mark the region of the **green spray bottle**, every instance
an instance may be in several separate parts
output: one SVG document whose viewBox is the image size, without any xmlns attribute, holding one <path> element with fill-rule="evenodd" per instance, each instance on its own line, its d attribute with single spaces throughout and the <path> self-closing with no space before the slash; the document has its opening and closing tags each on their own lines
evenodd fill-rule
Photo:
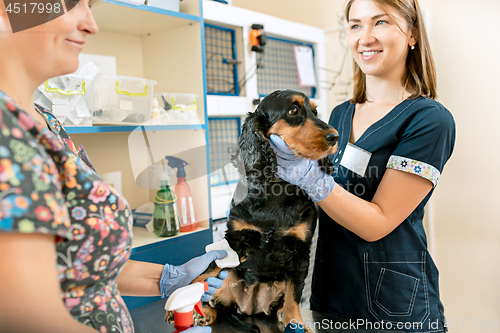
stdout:
<svg viewBox="0 0 500 333">
<path fill-rule="evenodd" d="M 173 191 L 170 190 L 169 185 L 170 175 L 174 173 L 174 170 L 167 165 L 165 165 L 162 159 L 162 167 L 163 171 L 160 176 L 160 189 L 156 194 L 154 204 L 153 225 L 155 234 L 160 237 L 169 237 L 177 235 L 180 229 L 179 221 L 179 217 L 176 204 L 176 196 Z"/>
</svg>

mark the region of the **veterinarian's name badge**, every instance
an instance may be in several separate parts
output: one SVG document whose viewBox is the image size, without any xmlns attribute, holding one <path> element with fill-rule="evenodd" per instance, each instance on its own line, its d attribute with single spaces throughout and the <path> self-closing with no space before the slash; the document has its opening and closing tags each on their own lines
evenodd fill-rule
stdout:
<svg viewBox="0 0 500 333">
<path fill-rule="evenodd" d="M 346 147 L 340 164 L 346 168 L 362 177 L 364 177 L 368 164 L 372 154 L 371 153 L 360 148 L 350 143 L 348 143 Z"/>
</svg>

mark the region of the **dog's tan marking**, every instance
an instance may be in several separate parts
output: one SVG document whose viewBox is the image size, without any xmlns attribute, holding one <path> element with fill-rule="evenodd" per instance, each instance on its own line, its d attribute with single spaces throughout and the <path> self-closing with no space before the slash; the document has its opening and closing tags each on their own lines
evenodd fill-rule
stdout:
<svg viewBox="0 0 500 333">
<path fill-rule="evenodd" d="M 250 286 L 246 285 L 244 280 L 238 278 L 234 272 L 230 271 L 228 277 L 225 279 L 222 287 L 216 291 L 212 298 L 214 305 L 219 303 L 224 306 L 229 306 L 234 303 L 237 304 L 239 312 L 246 315 L 254 315 L 262 312 L 268 315 L 271 315 L 271 306 L 273 305 L 283 297 L 286 286 L 286 282 L 262 283 Z"/>
<path fill-rule="evenodd" d="M 191 282 L 194 283 L 204 281 L 209 277 L 217 277 L 220 272 L 222 269 L 217 266 L 216 266 L 214 270 L 208 273 L 203 274 L 199 276 L 194 280 Z"/>
<path fill-rule="evenodd" d="M 278 120 L 278 121 L 269 128 L 266 134 L 266 137 L 268 137 L 272 134 L 274 134 L 280 136 L 282 135 L 282 133 L 287 131 L 290 127 L 286 122 L 285 120 L 281 119 Z"/>
<path fill-rule="evenodd" d="M 303 241 L 307 241 L 306 240 L 310 232 L 310 223 L 306 222 L 303 222 L 286 230 L 282 231 L 284 235 L 292 235 L 298 238 Z"/>
<path fill-rule="evenodd" d="M 306 157 L 311 159 L 318 160 L 336 152 L 336 145 L 332 146 L 325 140 L 325 135 L 329 133 L 337 133 L 335 129 L 319 130 L 312 120 L 306 119 L 303 125 L 299 126 L 290 126 L 285 120 L 280 119 L 270 128 L 266 134 L 268 138 L 272 134 L 280 136 L 288 145 L 293 152 L 297 155 Z"/>
<path fill-rule="evenodd" d="M 234 272 L 230 270 L 227 278 L 225 279 L 221 288 L 217 289 L 216 293 L 212 296 L 212 300 L 215 300 L 216 303 L 220 303 L 224 306 L 229 306 L 236 301 L 234 296 L 232 292 L 233 285 L 239 284 L 237 278 Z"/>
<path fill-rule="evenodd" d="M 272 304 L 283 295 L 285 287 L 285 282 L 274 282 L 273 284 L 265 283 L 260 283 L 258 290 L 255 296 L 255 305 L 253 311 L 254 315 L 255 314 L 263 312 L 268 316 L 272 315 L 271 312 L 271 304 Z"/>
<path fill-rule="evenodd" d="M 317 107 L 313 101 L 309 101 L 309 103 L 311 107 L 312 110 L 316 110 L 317 108 Z"/>
<path fill-rule="evenodd" d="M 296 96 L 293 96 L 292 102 L 297 103 L 301 106 L 304 106 L 305 101 L 303 97 L 299 95 L 294 95 Z"/>
<path fill-rule="evenodd" d="M 253 293 L 255 286 L 246 286 L 245 281 L 241 279 L 239 279 L 233 271 L 230 271 L 228 277 L 224 281 L 223 286 L 217 290 L 212 299 L 226 307 L 232 305 L 230 304 L 236 303 L 239 308 L 239 312 L 251 315 L 253 310 L 252 301 L 252 297 L 250 297 Z"/>
<path fill-rule="evenodd" d="M 247 286 L 244 280 L 240 280 L 239 283 L 232 288 L 239 310 L 243 314 L 248 315 L 252 315 L 256 312 L 254 312 L 253 296 L 258 285 L 256 284 L 251 286 Z"/>
<path fill-rule="evenodd" d="M 234 227 L 234 231 L 240 231 L 244 229 L 248 229 L 253 230 L 260 232 L 261 232 L 261 229 L 260 229 L 255 226 L 244 221 L 233 220 L 232 223 Z"/>
<path fill-rule="evenodd" d="M 283 323 L 285 328 L 293 319 L 295 323 L 299 323 L 303 322 L 301 317 L 299 304 L 295 301 L 294 297 L 295 287 L 289 280 L 286 285 L 284 303 L 283 312 Z"/>
<path fill-rule="evenodd" d="M 198 326 L 209 326 L 216 322 L 217 316 L 217 310 L 213 308 L 208 305 L 206 305 L 203 307 L 203 311 L 205 314 L 204 320 L 200 321 L 198 324 Z M 194 309 L 194 313 L 197 314 L 197 313 Z"/>
</svg>

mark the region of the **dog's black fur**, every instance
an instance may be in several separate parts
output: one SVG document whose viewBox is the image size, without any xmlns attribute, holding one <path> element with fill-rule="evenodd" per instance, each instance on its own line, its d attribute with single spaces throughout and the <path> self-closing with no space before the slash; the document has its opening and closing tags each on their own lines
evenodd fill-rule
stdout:
<svg viewBox="0 0 500 333">
<path fill-rule="evenodd" d="M 316 226 L 317 214 L 315 206 L 306 193 L 296 186 L 277 178 L 277 159 L 267 139 L 272 133 L 281 136 L 295 154 L 315 159 L 327 174 L 333 174 L 333 164 L 327 156 L 335 152 L 338 135 L 336 131 L 317 117 L 316 108 L 303 93 L 290 90 L 273 92 L 262 100 L 255 112 L 249 113 L 242 127 L 242 132 L 239 138 L 239 151 L 233 160 L 241 175 L 231 205 L 225 238 L 239 256 L 242 264 L 232 269 L 222 288 L 217 291 L 210 303 L 214 308 L 232 309 L 247 315 L 251 315 L 263 312 L 268 315 L 277 315 L 281 330 L 293 319 L 301 323 L 299 305 L 305 280 L 308 270 L 312 238 Z M 219 271 L 212 271 L 212 275 L 216 275 Z"/>
</svg>

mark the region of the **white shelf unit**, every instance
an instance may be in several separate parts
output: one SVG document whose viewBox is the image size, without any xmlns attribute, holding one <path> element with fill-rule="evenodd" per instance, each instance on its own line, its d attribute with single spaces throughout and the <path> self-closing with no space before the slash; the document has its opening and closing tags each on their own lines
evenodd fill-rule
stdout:
<svg viewBox="0 0 500 333">
<path fill-rule="evenodd" d="M 182 0 L 180 13 L 147 6 L 133 6 L 110 0 L 102 0 L 91 8 L 100 30 L 98 34 L 88 36 L 83 53 L 116 57 L 117 74 L 156 80 L 155 92 L 191 93 L 199 95 L 198 114 L 201 125 L 147 126 L 137 133 L 134 126 L 103 126 L 67 127 L 76 147 L 83 144 L 96 170 L 101 174 L 120 170 L 122 174 L 122 193 L 133 209 L 149 201 L 153 201 L 157 189 L 142 188 L 136 184 L 137 168 L 144 168 L 168 155 L 175 155 L 194 148 L 201 148 L 202 153 L 186 167 L 187 179 L 192 193 L 198 230 L 167 238 L 160 238 L 140 227 L 134 227 L 132 259 L 161 263 L 180 264 L 204 252 L 205 245 L 212 242 L 209 175 L 208 124 L 206 112 L 205 86 L 204 25 L 201 0 Z M 126 298 L 130 310 L 146 304 L 157 298 Z M 177 181 L 174 174 L 171 178 L 172 191 Z M 200 176 L 190 179 L 189 174 L 195 174 Z"/>
<path fill-rule="evenodd" d="M 305 43 L 313 45 L 315 70 L 317 81 L 316 97 L 312 99 L 318 107 L 318 113 L 321 118 L 326 121 L 330 110 L 327 110 L 328 102 L 328 91 L 320 83 L 326 81 L 326 72 L 320 69 L 326 67 L 326 38 L 324 30 L 314 27 L 278 18 L 257 12 L 208 0 L 203 0 L 203 18 L 206 23 L 235 30 L 237 49 L 237 59 L 243 62 L 238 67 L 238 75 L 240 81 L 245 79 L 245 73 L 249 76 L 244 88 L 240 92 L 240 96 L 207 95 L 207 112 L 209 117 L 223 117 L 234 116 L 242 118 L 242 122 L 247 113 L 255 109 L 254 100 L 259 98 L 257 76 L 253 74 L 257 60 L 257 54 L 251 51 L 249 40 L 252 24 L 264 24 L 264 30 L 268 36 Z M 228 190 L 227 186 L 212 187 L 212 208 L 214 219 L 225 217 L 225 211 L 232 197 L 234 185 Z"/>
<path fill-rule="evenodd" d="M 201 124 L 195 125 L 146 126 L 138 133 L 133 126 L 104 126 L 70 127 L 68 131 L 77 146 L 83 144 L 97 171 L 101 174 L 120 170 L 122 174 L 122 193 L 133 209 L 149 201 L 153 201 L 157 189 L 146 189 L 136 185 L 137 168 L 144 168 L 168 155 L 175 155 L 194 148 L 206 147 L 186 168 L 188 183 L 191 187 L 198 230 L 167 238 L 160 238 L 140 227 L 134 227 L 132 259 L 161 263 L 180 264 L 203 253 L 205 245 L 212 242 L 209 175 L 208 124 L 206 112 L 205 86 L 204 25 L 201 0 L 182 0 L 180 13 L 142 5 L 133 6 L 110 0 L 103 0 L 91 8 L 100 30 L 98 34 L 88 36 L 83 53 L 116 57 L 117 74 L 156 80 L 155 92 L 193 93 L 198 95 L 198 114 Z M 130 310 L 157 300 L 150 298 L 125 298 Z M 171 179 L 172 191 L 176 181 L 175 174 Z M 190 173 L 200 176 L 190 180 Z"/>
</svg>

